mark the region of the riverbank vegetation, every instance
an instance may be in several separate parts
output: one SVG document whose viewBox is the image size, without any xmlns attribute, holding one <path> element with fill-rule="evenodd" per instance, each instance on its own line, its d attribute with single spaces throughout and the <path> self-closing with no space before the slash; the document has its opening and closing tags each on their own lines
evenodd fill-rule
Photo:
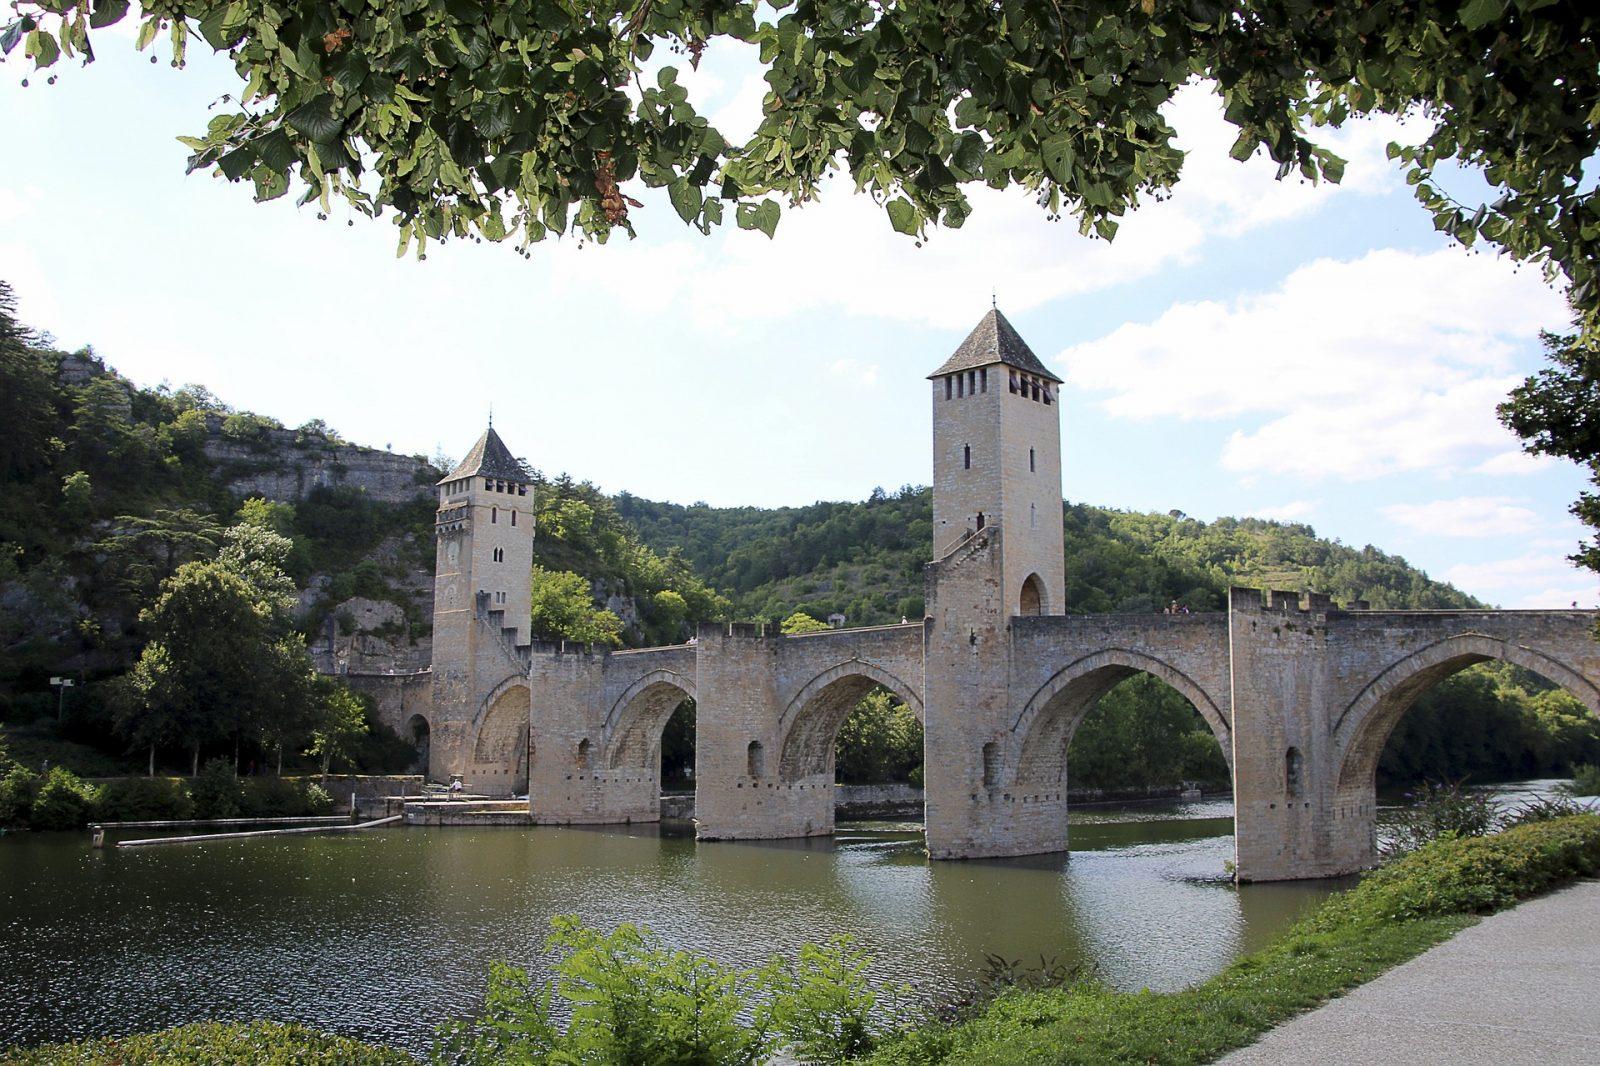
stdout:
<svg viewBox="0 0 1600 1066">
<path fill-rule="evenodd" d="M 1250 1042 L 1267 1029 L 1415 955 L 1486 914 L 1575 879 L 1600 873 L 1600 815 L 1587 814 L 1514 827 L 1487 837 L 1443 839 L 1427 845 L 1367 876 L 1357 888 L 1335 895 L 1264 950 L 1239 959 L 1215 977 L 1181 993 L 1121 993 L 1087 981 L 1067 988 L 1006 994 L 957 1024 L 928 1024 L 888 1040 L 868 1059 L 877 1066 L 928 1066 L 961 1063 L 1205 1063 Z"/>
</svg>

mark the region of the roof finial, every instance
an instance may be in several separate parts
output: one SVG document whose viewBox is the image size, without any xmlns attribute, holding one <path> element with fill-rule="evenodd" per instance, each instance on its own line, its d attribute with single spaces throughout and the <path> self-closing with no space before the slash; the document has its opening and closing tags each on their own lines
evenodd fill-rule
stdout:
<svg viewBox="0 0 1600 1066">
<path fill-rule="evenodd" d="M 997 310 L 997 289 L 992 286 L 991 295 L 991 305 L 992 309 Z"/>
<path fill-rule="evenodd" d="M 488 414 L 488 428 L 492 429 L 493 425 L 493 412 L 492 401 L 489 405 Z"/>
</svg>

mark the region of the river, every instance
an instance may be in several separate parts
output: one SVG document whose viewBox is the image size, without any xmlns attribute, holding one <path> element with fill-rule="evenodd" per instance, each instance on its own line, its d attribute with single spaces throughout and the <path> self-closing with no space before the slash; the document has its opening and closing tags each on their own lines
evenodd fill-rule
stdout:
<svg viewBox="0 0 1600 1066">
<path fill-rule="evenodd" d="M 985 954 L 1089 965 L 1118 988 L 1174 989 L 1208 976 L 1242 953 L 1258 948 L 1341 883 L 1319 882 L 1232 886 L 1223 877 L 1232 849 L 1232 808 L 1227 799 L 1082 807 L 1073 813 L 1072 854 L 1020 860 L 930 863 L 922 856 L 920 826 L 904 822 L 846 823 L 831 840 L 706 844 L 653 828 L 411 828 L 149 848 L 92 850 L 86 834 L 13 834 L 0 842 L 0 1047 L 161 1028 L 203 1018 L 291 1020 L 421 1052 L 443 1019 L 475 1010 L 490 961 L 503 958 L 547 973 L 544 945 L 551 915 L 571 912 L 600 927 L 627 920 L 649 925 L 670 943 L 745 965 L 845 932 L 874 957 L 873 979 L 915 985 L 913 996 L 929 1001 L 982 971 Z"/>
</svg>

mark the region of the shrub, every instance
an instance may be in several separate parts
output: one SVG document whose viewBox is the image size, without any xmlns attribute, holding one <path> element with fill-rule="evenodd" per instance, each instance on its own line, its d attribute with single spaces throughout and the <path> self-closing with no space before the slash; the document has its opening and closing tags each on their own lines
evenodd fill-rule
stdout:
<svg viewBox="0 0 1600 1066">
<path fill-rule="evenodd" d="M 332 814 L 334 810 L 334 805 L 332 797 L 326 789 L 319 784 L 313 782 L 303 784 L 305 814 L 314 816 Z"/>
<path fill-rule="evenodd" d="M 1357 888 L 1332 898 L 1317 915 L 1321 926 L 1354 920 L 1390 920 L 1491 911 L 1575 877 L 1600 874 L 1600 814 L 1584 814 L 1516 826 L 1491 836 L 1464 839 L 1446 838 L 1424 846 L 1369 875 Z"/>
<path fill-rule="evenodd" d="M 869 1050 L 882 1028 L 873 1019 L 879 996 L 864 975 L 870 959 L 852 947 L 847 937 L 837 937 L 825 945 L 803 944 L 797 961 L 778 963 L 770 968 L 766 983 L 772 994 L 772 1021 L 790 1048 L 809 1063 L 843 1063 Z"/>
<path fill-rule="evenodd" d="M 195 817 L 203 819 L 221 819 L 239 817 L 243 798 L 242 789 L 231 762 L 225 759 L 213 759 L 206 762 L 191 784 L 190 793 L 193 800 Z"/>
<path fill-rule="evenodd" d="M 247 780 L 243 785 L 239 813 L 243 817 L 262 818 L 292 817 L 328 814 L 332 812 L 332 800 L 327 791 L 315 783 L 278 777 L 260 777 Z"/>
<path fill-rule="evenodd" d="M 1509 811 L 1502 817 L 1500 825 L 1502 829 L 1521 825 L 1547 821 L 1591 812 L 1591 808 L 1567 795 L 1558 794 L 1548 797 L 1538 797 L 1525 801 Z"/>
<path fill-rule="evenodd" d="M 120 1066 L 125 1063 L 138 1063 L 142 1066 L 188 1066 L 202 1062 L 212 1066 L 246 1066 L 260 1063 L 283 1064 L 337 1061 L 342 1066 L 414 1066 L 414 1061 L 403 1053 L 302 1026 L 265 1021 L 243 1023 L 199 1022 L 155 1033 L 94 1040 L 0 1053 L 0 1066 Z"/>
<path fill-rule="evenodd" d="M 1573 781 L 1564 788 L 1572 795 L 1579 796 L 1600 796 L 1600 766 L 1585 764 L 1575 768 Z"/>
<path fill-rule="evenodd" d="M 32 828 L 48 830 L 69 830 L 82 828 L 94 813 L 98 790 L 59 765 L 51 769 L 44 779 L 34 799 L 30 816 Z"/>
<path fill-rule="evenodd" d="M 12 764 L 0 780 L 0 827 L 26 827 L 38 787 L 40 777 L 21 765 Z"/>
<path fill-rule="evenodd" d="M 1466 789 L 1458 782 L 1449 785 L 1427 783 L 1408 797 L 1410 802 L 1396 813 L 1387 827 L 1388 834 L 1380 849 L 1385 860 L 1407 854 L 1431 842 L 1445 838 L 1481 836 L 1494 830 L 1498 821 L 1498 814 L 1490 794 Z"/>
<path fill-rule="evenodd" d="M 101 787 L 98 817 L 106 821 L 142 821 L 187 819 L 193 816 L 194 804 L 181 781 L 171 778 L 136 777 L 115 779 Z"/>
<path fill-rule="evenodd" d="M 774 1046 L 767 1009 L 757 1008 L 752 1026 L 741 1024 L 738 1016 L 745 1005 L 744 994 L 761 976 L 757 971 L 740 971 L 703 956 L 664 948 L 650 931 L 624 922 L 608 935 L 585 927 L 573 915 L 555 917 L 548 947 L 566 954 L 556 966 L 556 985 L 535 987 L 524 969 L 497 964 L 491 972 L 484 1013 L 477 1019 L 447 1023 L 440 1031 L 439 1059 L 455 1063 L 494 1065 L 503 1062 L 580 1062 L 597 1066 L 631 1066 L 638 1063 L 711 1063 L 735 1066 L 766 1061 Z M 570 1021 L 563 1032 L 552 1018 L 550 1004 L 555 992 L 569 1005 Z"/>
</svg>

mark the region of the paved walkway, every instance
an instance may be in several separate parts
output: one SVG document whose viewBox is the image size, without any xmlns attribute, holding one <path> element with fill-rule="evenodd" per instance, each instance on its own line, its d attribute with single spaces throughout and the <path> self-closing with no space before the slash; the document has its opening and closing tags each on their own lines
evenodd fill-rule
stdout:
<svg viewBox="0 0 1600 1066">
<path fill-rule="evenodd" d="M 1220 1060 L 1227 1064 L 1292 1063 L 1296 1065 L 1404 1062 L 1408 1064 L 1590 1064 L 1600 1062 L 1600 881 L 1586 881 L 1493 916 L 1350 993 L 1270 1031 L 1255 1044 Z"/>
</svg>

